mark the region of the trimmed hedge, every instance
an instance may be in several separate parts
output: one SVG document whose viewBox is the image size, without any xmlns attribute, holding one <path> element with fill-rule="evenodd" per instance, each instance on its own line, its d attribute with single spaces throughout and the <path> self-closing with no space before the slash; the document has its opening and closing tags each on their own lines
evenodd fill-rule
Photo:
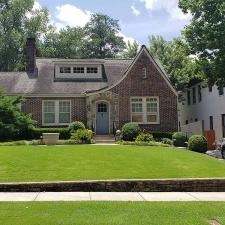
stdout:
<svg viewBox="0 0 225 225">
<path fill-rule="evenodd" d="M 153 138 L 158 141 L 160 141 L 165 138 L 172 139 L 173 133 L 174 132 L 151 132 L 151 131 L 148 133 L 152 134 Z"/>
<path fill-rule="evenodd" d="M 70 133 L 68 128 L 34 128 L 32 131 L 32 133 L 30 139 L 40 139 L 40 137 L 41 137 L 43 133 L 59 133 L 60 135 L 59 134 L 59 139 L 66 140 L 66 139 L 70 139 Z"/>
<path fill-rule="evenodd" d="M 189 150 L 201 153 L 205 153 L 208 150 L 207 141 L 205 137 L 201 135 L 194 135 L 191 137 L 190 138 L 188 142 L 188 146 Z"/>
</svg>

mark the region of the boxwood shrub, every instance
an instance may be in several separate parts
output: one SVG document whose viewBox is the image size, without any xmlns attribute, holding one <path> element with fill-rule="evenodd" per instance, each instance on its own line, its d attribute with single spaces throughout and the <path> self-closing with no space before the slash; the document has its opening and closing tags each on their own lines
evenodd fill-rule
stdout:
<svg viewBox="0 0 225 225">
<path fill-rule="evenodd" d="M 172 138 L 174 146 L 179 147 L 186 147 L 186 143 L 184 143 L 188 141 L 187 135 L 183 132 L 177 132 L 173 134 Z"/>
<path fill-rule="evenodd" d="M 30 139 L 40 139 L 40 137 L 41 137 L 43 133 L 60 133 L 59 138 L 64 140 L 66 139 L 70 139 L 70 132 L 68 128 L 34 128 L 31 133 Z"/>
<path fill-rule="evenodd" d="M 208 149 L 207 145 L 207 141 L 205 137 L 201 135 L 194 135 L 189 139 L 188 144 L 188 146 L 189 150 L 201 153 L 205 153 Z"/>
<path fill-rule="evenodd" d="M 71 123 L 68 128 L 70 132 L 73 132 L 77 130 L 84 130 L 85 128 L 85 126 L 83 122 L 79 121 L 75 121 Z"/>
<path fill-rule="evenodd" d="M 139 134 L 141 133 L 141 129 L 138 124 L 134 123 L 126 123 L 122 128 L 122 139 L 125 141 L 134 141 Z"/>
</svg>

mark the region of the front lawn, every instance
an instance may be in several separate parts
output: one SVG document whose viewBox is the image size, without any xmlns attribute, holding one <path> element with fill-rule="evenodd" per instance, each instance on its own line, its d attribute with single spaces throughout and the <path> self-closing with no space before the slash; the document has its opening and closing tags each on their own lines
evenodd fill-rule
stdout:
<svg viewBox="0 0 225 225">
<path fill-rule="evenodd" d="M 225 177 L 225 162 L 209 157 L 209 156 L 188 151 L 170 148 L 160 147 L 123 146 L 76 145 L 74 146 L 32 146 L 0 147 L 0 182 L 39 181 L 56 181 L 61 180 L 65 181 L 74 180 L 113 179 L 164 178 L 210 177 Z"/>
<path fill-rule="evenodd" d="M 184 203 L 180 202 L 168 203 L 159 203 L 154 202 L 150 203 L 142 202 L 77 202 L 56 202 L 52 203 L 44 202 L 34 202 L 30 203 L 0 203 L 0 224 L 7 225 L 41 225 L 45 224 L 52 225 L 103 225 L 170 225 L 207 225 L 210 219 L 216 219 L 221 225 L 225 223 L 225 203 L 206 203 L 192 202 Z"/>
</svg>

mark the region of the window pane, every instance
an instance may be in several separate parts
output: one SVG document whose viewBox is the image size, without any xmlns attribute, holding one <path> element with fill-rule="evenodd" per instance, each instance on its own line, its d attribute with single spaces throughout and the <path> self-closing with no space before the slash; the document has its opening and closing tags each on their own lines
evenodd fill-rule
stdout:
<svg viewBox="0 0 225 225">
<path fill-rule="evenodd" d="M 55 123 L 55 113 L 44 113 L 44 123 L 47 124 L 51 124 Z"/>
<path fill-rule="evenodd" d="M 59 104 L 59 123 L 70 123 L 70 102 L 66 101 L 60 101 Z"/>
<path fill-rule="evenodd" d="M 98 68 L 96 67 L 87 67 L 87 73 L 98 73 Z"/>
<path fill-rule="evenodd" d="M 142 114 L 132 114 L 132 122 L 143 122 L 143 118 Z"/>
<path fill-rule="evenodd" d="M 192 90 L 193 97 L 192 95 L 193 99 L 193 104 L 197 103 L 196 102 L 196 90 L 195 86 Z"/>
<path fill-rule="evenodd" d="M 157 116 L 155 115 L 147 115 L 147 122 L 157 122 Z"/>
<path fill-rule="evenodd" d="M 73 73 L 84 73 L 84 67 L 73 67 Z"/>
<path fill-rule="evenodd" d="M 158 99 L 156 98 L 148 98 L 147 97 L 146 102 L 158 102 Z"/>
<path fill-rule="evenodd" d="M 138 113 L 138 112 L 142 113 L 142 103 L 132 103 L 132 112 L 134 113 Z"/>
<path fill-rule="evenodd" d="M 45 102 L 44 103 L 44 112 L 55 112 L 55 102 L 49 101 Z"/>
<path fill-rule="evenodd" d="M 60 73 L 71 73 L 71 67 L 60 67 Z"/>
<path fill-rule="evenodd" d="M 64 102 L 60 101 L 59 104 L 59 112 L 62 113 L 60 112 L 65 112 L 69 113 L 70 111 L 70 102 Z"/>
<path fill-rule="evenodd" d="M 70 113 L 59 113 L 59 123 L 70 123 Z"/>
<path fill-rule="evenodd" d="M 147 103 L 147 112 L 149 113 L 153 113 L 151 112 L 157 113 L 158 109 L 158 104 L 156 103 Z"/>
<path fill-rule="evenodd" d="M 101 104 L 98 104 L 98 112 L 107 112 L 107 104 L 103 103 L 99 103 Z"/>
</svg>

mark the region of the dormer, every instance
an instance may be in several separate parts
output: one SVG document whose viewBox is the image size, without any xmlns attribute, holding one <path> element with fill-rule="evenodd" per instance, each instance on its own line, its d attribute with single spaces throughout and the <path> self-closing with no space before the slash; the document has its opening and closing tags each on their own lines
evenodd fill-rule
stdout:
<svg viewBox="0 0 225 225">
<path fill-rule="evenodd" d="M 77 80 L 82 81 L 91 80 L 95 81 L 104 80 L 106 79 L 104 67 L 104 61 L 97 60 L 91 61 L 93 60 L 72 60 L 60 61 L 60 60 L 54 62 L 55 70 L 55 77 L 56 81 L 59 80 L 72 80 L 76 81 Z"/>
</svg>

